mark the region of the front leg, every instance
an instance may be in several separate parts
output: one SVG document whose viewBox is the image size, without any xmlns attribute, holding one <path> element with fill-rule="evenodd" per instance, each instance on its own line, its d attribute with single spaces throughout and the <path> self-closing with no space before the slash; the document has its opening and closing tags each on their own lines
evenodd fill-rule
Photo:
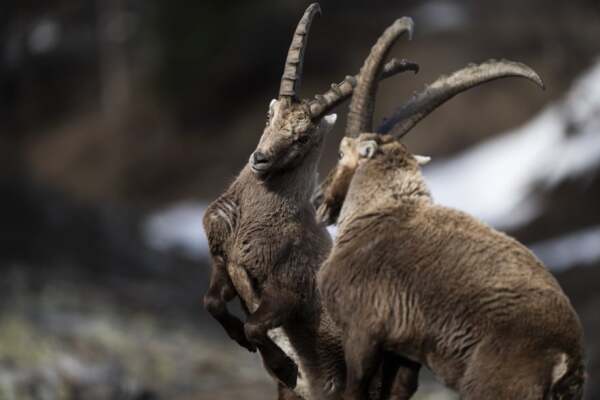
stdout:
<svg viewBox="0 0 600 400">
<path fill-rule="evenodd" d="M 247 339 L 259 349 L 263 357 L 264 363 L 268 370 L 281 382 L 290 388 L 294 388 L 296 384 L 298 372 L 298 368 L 294 361 L 287 356 L 268 335 L 268 331 L 282 326 L 294 311 L 296 304 L 296 299 L 293 293 L 288 292 L 266 287 L 262 294 L 261 303 L 254 313 L 249 316 L 244 327 Z"/>
<path fill-rule="evenodd" d="M 209 289 L 204 297 L 204 304 L 205 308 L 223 327 L 229 336 L 240 345 L 252 352 L 256 352 L 256 347 L 247 340 L 242 321 L 235 316 L 231 314 L 227 308 L 226 303 L 234 299 L 238 295 L 227 272 L 224 260 L 221 256 L 213 256 L 213 265 Z"/>
</svg>

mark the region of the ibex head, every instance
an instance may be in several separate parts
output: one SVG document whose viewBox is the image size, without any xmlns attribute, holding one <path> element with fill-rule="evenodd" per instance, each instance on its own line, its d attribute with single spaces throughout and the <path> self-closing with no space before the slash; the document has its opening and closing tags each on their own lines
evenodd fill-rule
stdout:
<svg viewBox="0 0 600 400">
<path fill-rule="evenodd" d="M 364 133 L 356 137 L 344 137 L 340 144 L 338 163 L 328 176 L 321 186 L 322 196 L 319 201 L 317 212 L 317 216 L 320 221 L 329 224 L 334 224 L 338 217 L 355 173 L 366 163 L 377 162 L 384 168 L 394 168 L 402 171 L 402 179 L 408 182 L 415 177 L 420 180 L 419 166 L 428 163 L 430 158 L 411 154 L 404 145 L 391 135 L 371 133 Z"/>
<path fill-rule="evenodd" d="M 333 128 L 337 118 L 337 114 L 330 114 L 316 120 L 311 115 L 307 104 L 302 102 L 296 103 L 273 99 L 268 110 L 267 124 L 257 147 L 251 156 L 249 162 L 252 170 L 257 176 L 264 178 L 273 172 L 293 168 L 313 149 L 320 146 L 325 135 Z"/>
<path fill-rule="evenodd" d="M 347 76 L 341 83 L 332 85 L 330 90 L 310 101 L 298 99 L 298 93 L 301 83 L 304 54 L 312 21 L 316 15 L 320 13 L 320 7 L 316 2 L 307 8 L 296 29 L 288 53 L 277 99 L 273 99 L 269 106 L 267 123 L 257 148 L 250 157 L 249 164 L 252 170 L 259 178 L 264 179 L 274 173 L 296 167 L 313 149 L 320 148 L 325 134 L 332 129 L 337 118 L 336 114 L 327 114 L 336 106 L 350 97 L 357 82 L 355 77 Z M 377 79 L 382 79 L 404 71 L 418 71 L 418 65 L 404 61 L 392 60 L 381 69 Z"/>
<path fill-rule="evenodd" d="M 332 224 L 336 222 L 354 175 L 364 164 L 374 162 L 383 162 L 384 168 L 400 168 L 409 175 L 419 172 L 419 166 L 429 161 L 428 157 L 412 155 L 400 141 L 417 123 L 438 107 L 457 94 L 486 82 L 507 77 L 521 77 L 532 81 L 543 88 L 543 81 L 532 69 L 523 64 L 505 60 L 491 60 L 479 65 L 471 65 L 455 72 L 449 76 L 442 76 L 404 104 L 373 133 L 372 126 L 373 114 L 377 85 L 376 77 L 391 46 L 405 32 L 411 32 L 412 26 L 410 19 L 404 18 L 398 20 L 387 29 L 372 49 L 362 68 L 355 93 L 352 98 L 346 131 L 346 137 L 341 141 L 339 162 L 321 185 L 314 198 L 318 218 L 325 223 Z"/>
</svg>

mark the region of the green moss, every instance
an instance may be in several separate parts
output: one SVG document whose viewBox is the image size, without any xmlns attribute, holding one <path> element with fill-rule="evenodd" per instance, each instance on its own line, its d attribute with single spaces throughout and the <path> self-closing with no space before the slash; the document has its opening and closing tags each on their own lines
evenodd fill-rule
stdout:
<svg viewBox="0 0 600 400">
<path fill-rule="evenodd" d="M 23 318 L 15 316 L 10 316 L 0 319 L 0 359 L 7 360 L 21 367 L 33 367 L 52 357 L 54 347 L 52 341 L 37 334 L 35 329 L 28 321 Z"/>
</svg>

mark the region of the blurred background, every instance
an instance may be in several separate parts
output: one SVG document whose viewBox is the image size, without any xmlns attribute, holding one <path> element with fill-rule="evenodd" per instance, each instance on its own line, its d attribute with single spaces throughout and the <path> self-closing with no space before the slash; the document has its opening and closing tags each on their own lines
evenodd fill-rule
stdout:
<svg viewBox="0 0 600 400">
<path fill-rule="evenodd" d="M 207 246 L 201 223 L 203 208 L 229 185 L 260 138 L 270 98 L 275 97 L 291 35 L 308 1 L 256 1 L 2 0 L 0 10 L 0 400 L 41 399 L 274 399 L 276 389 L 256 356 L 237 347 L 203 309 L 201 299 L 208 282 Z M 439 75 L 488 58 L 506 58 L 528 63 L 545 79 L 546 92 L 523 80 L 500 80 L 463 94 L 436 111 L 405 139 L 411 151 L 434 158 L 424 172 L 437 202 L 467 211 L 514 236 L 532 248 L 557 277 L 579 313 L 586 333 L 589 381 L 586 399 L 600 399 L 600 38 L 600 3 L 596 0 L 547 1 L 543 0 L 322 1 L 323 15 L 314 22 L 307 50 L 302 95 L 307 98 L 326 90 L 330 84 L 358 71 L 376 37 L 397 17 L 411 15 L 417 24 L 413 41 L 398 44 L 392 54 L 418 62 L 422 72 L 389 79 L 380 89 L 377 112 L 382 117 Z M 342 106 L 335 133 L 328 138 L 322 164 L 322 175 L 335 163 L 338 142 L 344 129 L 346 108 Z M 417 399 L 456 399 L 426 375 Z"/>
</svg>

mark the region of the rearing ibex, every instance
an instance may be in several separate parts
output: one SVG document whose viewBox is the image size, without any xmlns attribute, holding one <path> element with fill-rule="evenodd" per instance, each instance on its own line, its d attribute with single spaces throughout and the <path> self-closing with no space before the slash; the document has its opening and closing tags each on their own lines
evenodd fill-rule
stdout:
<svg viewBox="0 0 600 400">
<path fill-rule="evenodd" d="M 375 133 L 370 134 L 378 74 L 387 51 L 397 37 L 397 28 L 390 27 L 364 63 L 351 104 L 346 135 L 341 144 L 341 159 L 323 186 L 319 216 L 331 222 L 338 220 L 338 233 L 331 253 L 318 273 L 318 284 L 325 308 L 344 333 L 347 370 L 345 400 L 363 398 L 384 351 L 393 352 L 427 366 L 446 384 L 467 400 L 582 399 L 584 372 L 581 324 L 569 301 L 554 278 L 530 251 L 515 240 L 461 212 L 435 205 L 420 173 L 419 164 L 427 160 L 410 154 L 399 141 L 418 121 L 455 94 L 487 81 L 508 76 L 521 76 L 543 85 L 536 73 L 525 65 L 507 61 L 493 61 L 471 66 L 436 81 L 409 101 Z M 394 126 L 398 127 L 394 135 L 385 134 Z M 416 384 L 418 370 L 415 366 L 413 378 Z"/>
<path fill-rule="evenodd" d="M 316 171 L 325 134 L 332 129 L 336 115 L 325 116 L 331 109 L 351 95 L 356 79 L 350 76 L 314 101 L 301 101 L 297 98 L 302 72 L 303 55 L 312 18 L 319 12 L 319 4 L 312 4 L 307 9 L 297 27 L 288 53 L 278 98 L 270 103 L 267 125 L 256 149 L 240 174 L 227 191 L 209 206 L 204 217 L 204 226 L 208 237 L 213 264 L 210 287 L 205 297 L 205 307 L 223 326 L 231 338 L 252 352 L 259 348 L 267 369 L 279 380 L 280 398 L 293 398 L 293 394 L 286 387 L 295 388 L 294 392 L 307 399 L 333 395 L 343 387 L 345 368 L 340 335 L 326 314 L 322 313 L 316 286 L 316 272 L 331 248 L 331 240 L 324 226 L 318 224 L 310 198 L 316 183 Z M 403 71 L 416 70 L 416 64 L 391 60 L 377 78 L 383 78 Z M 225 305 L 239 295 L 249 316 L 245 324 L 229 313 Z M 390 358 L 392 364 L 401 364 L 401 360 Z"/>
</svg>

